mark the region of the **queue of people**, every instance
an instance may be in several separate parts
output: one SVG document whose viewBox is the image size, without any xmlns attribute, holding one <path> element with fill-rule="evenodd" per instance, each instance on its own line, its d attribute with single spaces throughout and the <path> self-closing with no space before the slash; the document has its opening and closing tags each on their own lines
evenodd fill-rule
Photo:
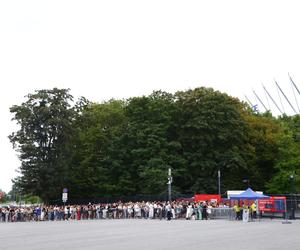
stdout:
<svg viewBox="0 0 300 250">
<path fill-rule="evenodd" d="M 34 205 L 36 206 L 16 207 L 12 206 L 0 207 L 0 222 L 12 222 L 35 221 L 51 221 L 74 220 L 84 220 L 107 219 L 164 219 L 168 220 L 175 219 L 185 219 L 190 220 L 195 219 L 202 220 L 206 220 L 211 218 L 212 209 L 218 207 L 227 207 L 226 205 L 208 202 L 207 201 L 195 203 L 196 202 L 175 201 L 173 202 L 133 202 L 123 203 L 121 202 L 109 204 L 99 204 L 77 205 L 56 206 Z"/>
</svg>

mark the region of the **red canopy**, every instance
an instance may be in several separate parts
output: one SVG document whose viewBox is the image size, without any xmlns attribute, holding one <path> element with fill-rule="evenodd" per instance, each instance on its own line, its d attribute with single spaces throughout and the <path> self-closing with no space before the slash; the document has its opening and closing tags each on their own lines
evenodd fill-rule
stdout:
<svg viewBox="0 0 300 250">
<path fill-rule="evenodd" d="M 196 194 L 194 200 L 196 201 L 194 202 L 206 201 L 210 201 L 215 200 L 219 203 L 221 200 L 221 196 L 216 194 Z"/>
</svg>

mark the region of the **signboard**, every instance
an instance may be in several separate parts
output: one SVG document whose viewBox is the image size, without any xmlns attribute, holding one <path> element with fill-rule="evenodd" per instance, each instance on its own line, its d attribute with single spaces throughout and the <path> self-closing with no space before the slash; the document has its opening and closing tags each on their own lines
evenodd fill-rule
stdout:
<svg viewBox="0 0 300 250">
<path fill-rule="evenodd" d="M 273 212 L 273 203 L 271 199 L 262 199 L 258 201 L 258 207 L 259 211 L 264 212 Z"/>
<path fill-rule="evenodd" d="M 206 194 L 196 194 L 194 197 L 195 202 L 207 201 L 214 202 L 219 202 L 221 201 L 221 197 L 220 195 Z"/>
<path fill-rule="evenodd" d="M 243 222 L 249 222 L 249 209 L 243 209 Z"/>
<path fill-rule="evenodd" d="M 62 193 L 62 201 L 65 202 L 67 201 L 68 197 L 68 193 Z"/>
<path fill-rule="evenodd" d="M 264 199 L 258 200 L 258 205 L 259 211 L 264 212 L 278 213 L 282 213 L 285 212 L 286 201 L 286 197 L 270 197 L 270 199 Z"/>
</svg>

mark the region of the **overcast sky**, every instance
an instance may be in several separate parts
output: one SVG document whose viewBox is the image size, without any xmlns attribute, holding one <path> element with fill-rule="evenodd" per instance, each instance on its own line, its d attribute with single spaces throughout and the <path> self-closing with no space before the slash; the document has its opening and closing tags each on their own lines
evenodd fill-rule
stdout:
<svg viewBox="0 0 300 250">
<path fill-rule="evenodd" d="M 274 82 L 275 78 L 288 94 L 296 106 L 288 76 L 288 71 L 300 87 L 300 39 L 299 30 L 300 18 L 298 1 L 240 1 L 212 1 L 175 1 L 110 0 L 104 1 L 62 1 L 0 0 L 0 81 L 1 85 L 0 104 L 1 119 L 0 130 L 0 150 L 1 154 L 0 177 L 0 188 L 8 192 L 11 187 L 11 179 L 17 175 L 16 170 L 20 163 L 7 137 L 12 131 L 17 129 L 12 122 L 9 107 L 15 104 L 21 104 L 25 95 L 37 89 L 58 87 L 69 88 L 74 96 L 82 95 L 93 101 L 99 102 L 113 98 L 127 98 L 133 96 L 148 95 L 154 90 L 163 90 L 171 92 L 202 86 L 211 87 L 242 99 L 246 93 L 252 103 L 257 103 L 252 92 L 253 88 L 267 104 L 261 85 L 263 83 L 279 101 Z M 287 113 L 291 112 L 285 103 Z"/>
</svg>

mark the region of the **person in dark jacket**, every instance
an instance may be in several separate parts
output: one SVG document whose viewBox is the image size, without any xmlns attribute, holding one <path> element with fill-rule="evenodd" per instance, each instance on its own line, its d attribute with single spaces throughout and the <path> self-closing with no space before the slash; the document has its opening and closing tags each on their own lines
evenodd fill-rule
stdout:
<svg viewBox="0 0 300 250">
<path fill-rule="evenodd" d="M 203 219 L 207 220 L 207 205 L 205 201 L 202 206 L 202 220 L 205 220 Z"/>
</svg>

